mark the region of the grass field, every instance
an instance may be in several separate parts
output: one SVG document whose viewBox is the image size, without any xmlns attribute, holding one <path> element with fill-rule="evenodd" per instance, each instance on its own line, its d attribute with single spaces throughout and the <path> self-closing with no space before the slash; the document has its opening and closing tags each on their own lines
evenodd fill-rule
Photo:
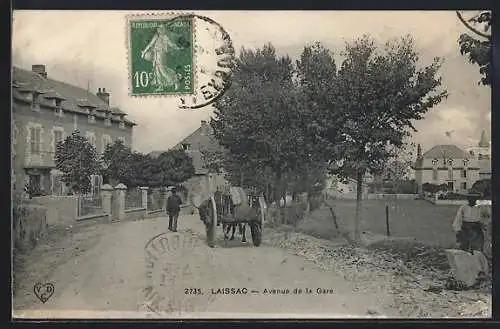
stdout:
<svg viewBox="0 0 500 329">
<path fill-rule="evenodd" d="M 386 234 L 386 225 L 385 204 L 389 205 L 389 223 L 391 236 L 398 237 L 410 237 L 426 244 L 448 248 L 455 245 L 455 235 L 451 228 L 452 221 L 459 206 L 437 206 L 423 200 L 363 200 L 363 214 L 364 224 L 361 231 L 368 231 L 378 234 Z M 338 235 L 333 223 L 332 216 L 328 208 L 321 208 L 311 213 L 310 217 L 298 223 L 298 230 L 320 238 L 331 239 Z M 328 202 L 334 209 L 339 227 L 341 232 L 352 232 L 353 228 L 356 204 L 355 200 L 332 200 Z"/>
</svg>

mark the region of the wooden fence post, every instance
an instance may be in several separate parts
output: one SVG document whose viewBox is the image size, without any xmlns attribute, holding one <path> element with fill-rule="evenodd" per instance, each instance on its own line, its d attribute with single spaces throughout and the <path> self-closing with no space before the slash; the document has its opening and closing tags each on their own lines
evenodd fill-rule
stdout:
<svg viewBox="0 0 500 329">
<path fill-rule="evenodd" d="M 385 209 L 386 217 L 386 232 L 387 236 L 390 236 L 389 218 L 389 207 L 386 203 Z"/>
</svg>

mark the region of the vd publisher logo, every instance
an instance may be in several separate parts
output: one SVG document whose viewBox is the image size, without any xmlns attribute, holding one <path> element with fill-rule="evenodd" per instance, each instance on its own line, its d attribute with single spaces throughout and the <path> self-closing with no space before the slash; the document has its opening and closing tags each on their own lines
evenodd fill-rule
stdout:
<svg viewBox="0 0 500 329">
<path fill-rule="evenodd" d="M 54 285 L 51 283 L 43 283 L 45 284 L 40 283 L 36 283 L 34 286 L 34 293 L 37 297 L 43 303 L 47 302 L 54 293 Z"/>
</svg>

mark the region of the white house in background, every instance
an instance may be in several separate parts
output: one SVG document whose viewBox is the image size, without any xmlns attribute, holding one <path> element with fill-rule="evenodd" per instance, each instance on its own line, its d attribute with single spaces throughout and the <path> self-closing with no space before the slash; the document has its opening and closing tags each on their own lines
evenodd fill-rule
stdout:
<svg viewBox="0 0 500 329">
<path fill-rule="evenodd" d="M 475 159 L 477 161 L 479 168 L 479 179 L 486 179 L 491 178 L 491 142 L 486 137 L 486 133 L 483 129 L 480 140 L 477 146 L 469 147 L 467 150 L 471 158 Z"/>
<path fill-rule="evenodd" d="M 422 154 L 420 145 L 418 145 L 417 154 L 417 158 L 414 164 L 413 168 L 415 172 L 415 179 L 418 187 L 418 191 L 422 193 L 422 185 L 428 183 L 438 185 L 447 184 L 448 190 L 458 193 L 466 193 L 479 178 L 479 169 L 478 160 L 471 156 L 469 153 L 454 145 L 437 145 Z"/>
</svg>

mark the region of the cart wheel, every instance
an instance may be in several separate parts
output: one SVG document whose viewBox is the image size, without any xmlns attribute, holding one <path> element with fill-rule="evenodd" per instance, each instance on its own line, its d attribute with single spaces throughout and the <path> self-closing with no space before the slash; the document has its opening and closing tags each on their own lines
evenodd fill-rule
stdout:
<svg viewBox="0 0 500 329">
<path fill-rule="evenodd" d="M 258 247 L 259 246 L 260 246 L 262 238 L 262 226 L 260 222 L 258 221 L 253 221 L 250 223 L 250 227 L 253 245 Z"/>
<path fill-rule="evenodd" d="M 216 205 L 215 201 L 213 197 L 211 197 L 208 209 L 206 228 L 207 239 L 207 243 L 209 247 L 213 248 L 215 244 L 216 229 L 217 217 Z"/>
</svg>

